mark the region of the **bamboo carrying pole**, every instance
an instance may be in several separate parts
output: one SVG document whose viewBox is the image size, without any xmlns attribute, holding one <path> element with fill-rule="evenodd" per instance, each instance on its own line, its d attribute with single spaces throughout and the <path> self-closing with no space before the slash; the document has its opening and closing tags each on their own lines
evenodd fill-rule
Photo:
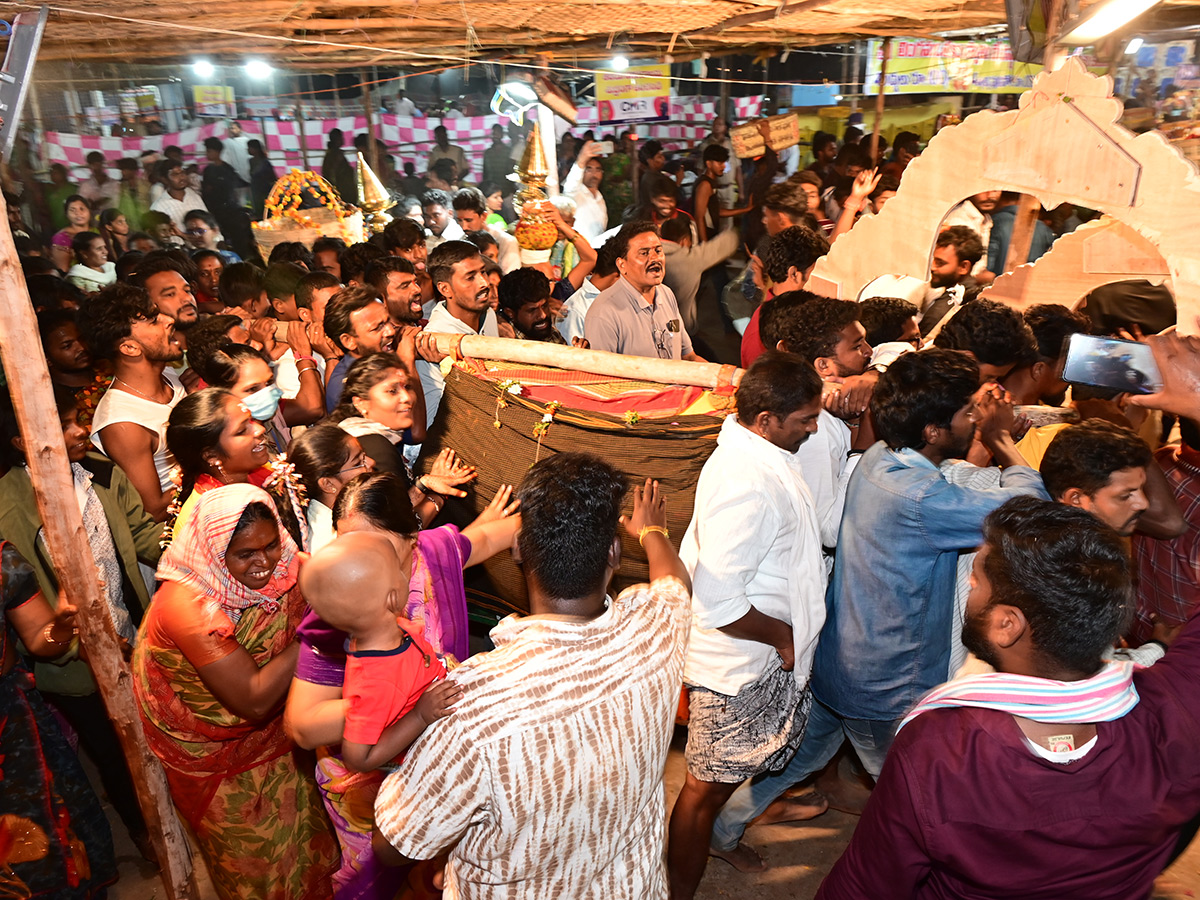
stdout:
<svg viewBox="0 0 1200 900">
<path fill-rule="evenodd" d="M 615 353 L 580 349 L 556 344 L 479 336 L 440 334 L 433 335 L 438 351 L 452 355 L 455 342 L 461 337 L 460 351 L 463 356 L 554 367 L 562 369 L 667 384 L 679 384 L 714 389 L 720 386 L 723 372 L 729 372 L 729 383 L 735 388 L 742 378 L 743 370 L 718 364 L 625 355 Z"/>
<path fill-rule="evenodd" d="M 51 383 L 38 334 L 37 323 L 9 227 L 4 201 L 0 199 L 0 342 L 0 353 L 21 431 L 37 505 L 44 527 L 44 538 L 60 587 L 60 595 L 78 606 L 77 622 L 82 646 L 88 651 L 88 662 L 127 759 L 134 784 L 138 786 L 138 799 L 160 866 L 167 896 L 173 900 L 198 900 L 186 839 L 173 807 L 164 772 L 147 745 L 133 694 L 131 672 L 125 661 L 101 591 L 97 569 L 84 529 L 58 417 L 46 413 L 55 409 Z"/>
<path fill-rule="evenodd" d="M 870 146 L 872 166 L 878 162 L 878 152 L 882 121 L 885 105 L 886 78 L 888 65 L 891 55 L 891 37 L 886 37 L 883 42 L 878 91 L 876 101 L 874 121 Z"/>
</svg>

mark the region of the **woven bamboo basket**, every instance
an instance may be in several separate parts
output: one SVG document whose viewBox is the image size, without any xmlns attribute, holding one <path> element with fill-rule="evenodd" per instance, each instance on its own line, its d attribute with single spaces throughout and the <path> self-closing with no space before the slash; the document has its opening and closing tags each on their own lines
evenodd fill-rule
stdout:
<svg viewBox="0 0 1200 900">
<path fill-rule="evenodd" d="M 253 223 L 254 235 L 264 258 L 268 256 L 273 248 L 280 243 L 298 241 L 311 248 L 313 242 L 322 237 L 333 237 L 342 239 L 348 245 L 364 241 L 363 215 L 359 210 L 340 219 L 334 211 L 323 207 L 303 210 L 303 214 L 313 223 L 306 226 L 288 217 L 277 217 Z"/>
</svg>

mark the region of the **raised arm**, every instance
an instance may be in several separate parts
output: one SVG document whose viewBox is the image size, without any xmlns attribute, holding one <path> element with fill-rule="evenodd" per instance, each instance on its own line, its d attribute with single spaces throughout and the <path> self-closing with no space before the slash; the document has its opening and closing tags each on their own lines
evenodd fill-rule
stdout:
<svg viewBox="0 0 1200 900">
<path fill-rule="evenodd" d="M 297 359 L 296 364 L 300 389 L 295 398 L 288 401 L 284 407 L 284 420 L 289 426 L 313 424 L 325 415 L 324 384 L 315 361 L 312 357 L 313 349 L 308 338 L 306 324 L 300 320 L 288 323 L 288 343 Z"/>
<path fill-rule="evenodd" d="M 692 590 L 690 577 L 675 548 L 666 536 L 666 495 L 661 490 L 658 482 L 648 478 L 644 486 L 633 488 L 633 513 L 620 519 L 627 533 L 638 539 L 647 556 L 650 581 L 665 577 L 677 577 L 688 591 Z"/>
</svg>

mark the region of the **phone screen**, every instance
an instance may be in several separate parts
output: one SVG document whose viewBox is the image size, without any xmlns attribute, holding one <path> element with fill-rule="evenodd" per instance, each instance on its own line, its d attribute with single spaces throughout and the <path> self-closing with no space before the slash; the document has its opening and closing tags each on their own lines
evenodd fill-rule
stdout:
<svg viewBox="0 0 1200 900">
<path fill-rule="evenodd" d="M 1129 393 L 1154 393 L 1162 388 L 1162 380 L 1149 346 L 1138 342 L 1076 333 L 1069 338 L 1062 379 L 1069 382 L 1096 386 Z"/>
</svg>

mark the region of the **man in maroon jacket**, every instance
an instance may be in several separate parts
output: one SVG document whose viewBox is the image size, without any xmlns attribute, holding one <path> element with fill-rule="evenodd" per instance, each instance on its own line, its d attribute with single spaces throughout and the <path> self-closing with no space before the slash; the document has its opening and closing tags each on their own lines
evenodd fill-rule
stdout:
<svg viewBox="0 0 1200 900">
<path fill-rule="evenodd" d="M 997 671 L 958 679 L 934 690 L 904 719 L 852 842 L 817 893 L 818 900 L 873 898 L 989 898 L 1123 900 L 1149 897 L 1154 880 L 1171 858 L 1181 830 L 1200 808 L 1200 620 L 1193 616 L 1164 658 L 1153 667 L 1134 672 L 1132 663 L 1105 662 L 1102 654 L 1127 624 L 1132 608 L 1131 563 L 1121 538 L 1092 514 L 1062 505 L 1027 497 L 1011 500 L 987 518 L 984 545 L 976 558 L 963 633 L 964 644 Z"/>
</svg>

